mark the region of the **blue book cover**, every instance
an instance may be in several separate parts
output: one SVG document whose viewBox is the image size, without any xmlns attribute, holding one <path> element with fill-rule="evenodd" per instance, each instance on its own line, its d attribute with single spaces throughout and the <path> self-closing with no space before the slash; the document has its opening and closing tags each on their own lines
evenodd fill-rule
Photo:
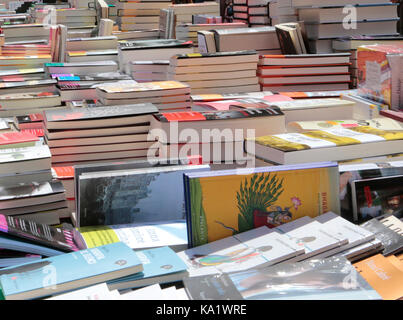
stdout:
<svg viewBox="0 0 403 320">
<path fill-rule="evenodd" d="M 121 242 L 117 242 L 103 246 L 64 254 L 57 256 L 43 259 L 38 262 L 23 264 L 13 267 L 0 270 L 0 286 L 6 299 L 9 300 L 33 299 L 52 295 L 80 288 L 126 276 L 139 272 L 143 270 L 142 264 L 137 254 L 125 244 Z"/>
<path fill-rule="evenodd" d="M 163 283 L 181 280 L 183 278 L 187 275 L 187 266 L 184 262 L 172 249 L 167 246 L 163 247 L 135 251 L 135 253 L 143 265 L 143 271 L 139 273 L 113 280 L 108 282 L 108 286 L 110 290 L 128 288 L 133 288 L 156 283 Z"/>
</svg>

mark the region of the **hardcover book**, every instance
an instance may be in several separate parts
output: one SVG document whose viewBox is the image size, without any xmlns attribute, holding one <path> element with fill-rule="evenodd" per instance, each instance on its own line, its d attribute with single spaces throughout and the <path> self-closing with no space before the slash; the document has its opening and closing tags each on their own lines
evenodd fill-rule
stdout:
<svg viewBox="0 0 403 320">
<path fill-rule="evenodd" d="M 119 242 L 95 248 L 78 251 L 44 259 L 38 262 L 20 265 L 15 267 L 8 268 L 0 270 L 0 285 L 6 300 L 27 299 L 33 299 L 64 292 L 122 277 L 139 272 L 143 270 L 142 263 L 136 254 L 128 246 L 121 242 Z M 57 272 L 57 276 L 50 277 L 49 272 Z"/>
<path fill-rule="evenodd" d="M 338 171 L 336 163 L 327 162 L 297 165 L 264 167 L 251 169 L 226 170 L 185 174 L 185 197 L 190 247 L 194 247 L 227 237 L 242 232 L 265 225 L 272 228 L 305 216 L 315 217 L 329 211 L 339 213 L 338 186 Z M 300 188 L 299 181 L 304 181 L 310 188 Z"/>
<path fill-rule="evenodd" d="M 80 197 L 79 206 L 77 210 L 77 223 L 79 227 L 89 226 L 152 222 L 159 221 L 169 221 L 185 219 L 184 200 L 182 185 L 183 173 L 191 171 L 210 170 L 208 165 L 192 166 L 174 166 L 115 171 L 94 173 L 80 176 L 78 196 Z"/>
</svg>

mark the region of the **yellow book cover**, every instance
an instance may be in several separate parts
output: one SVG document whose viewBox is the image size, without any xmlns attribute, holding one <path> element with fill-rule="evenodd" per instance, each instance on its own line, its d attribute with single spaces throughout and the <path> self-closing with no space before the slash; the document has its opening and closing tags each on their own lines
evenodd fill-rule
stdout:
<svg viewBox="0 0 403 320">
<path fill-rule="evenodd" d="M 185 193 L 189 242 L 192 247 L 218 240 L 232 235 L 265 225 L 272 228 L 304 216 L 314 217 L 330 211 L 340 214 L 340 205 L 338 197 L 339 180 L 338 165 L 332 162 L 325 162 L 313 164 L 265 167 L 249 169 L 228 170 L 197 174 L 198 173 L 185 174 Z"/>
<path fill-rule="evenodd" d="M 161 90 L 180 89 L 189 87 L 188 85 L 177 81 L 160 81 L 158 82 L 137 83 L 131 84 L 118 84 L 115 86 L 111 85 L 103 86 L 98 86 L 98 88 L 108 93 L 131 92 L 144 91 Z"/>
</svg>

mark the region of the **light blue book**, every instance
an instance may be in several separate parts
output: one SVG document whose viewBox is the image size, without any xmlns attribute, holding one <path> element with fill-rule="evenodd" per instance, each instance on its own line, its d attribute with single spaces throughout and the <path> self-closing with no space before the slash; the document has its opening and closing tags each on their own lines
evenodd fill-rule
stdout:
<svg viewBox="0 0 403 320">
<path fill-rule="evenodd" d="M 0 237 L 0 248 L 10 250 L 25 252 L 49 257 L 64 254 L 65 252 L 58 250 L 57 250 L 43 246 L 34 244 L 28 242 L 16 240 L 9 238 L 1 236 Z"/>
<path fill-rule="evenodd" d="M 39 298 L 69 291 L 108 281 L 137 273 L 143 270 L 142 264 L 136 253 L 125 244 L 121 242 L 117 242 L 103 246 L 64 254 L 57 256 L 43 259 L 38 262 L 23 264 L 13 267 L 0 270 L 0 286 L 6 300 L 15 300 Z"/>
<path fill-rule="evenodd" d="M 152 249 L 135 251 L 135 253 L 142 263 L 144 268 L 143 272 L 107 282 L 110 291 L 116 289 L 121 290 L 131 288 L 136 288 L 158 283 L 168 283 L 182 280 L 188 273 L 186 264 L 183 261 L 172 249 L 167 246 L 163 247 L 153 248 Z"/>
</svg>

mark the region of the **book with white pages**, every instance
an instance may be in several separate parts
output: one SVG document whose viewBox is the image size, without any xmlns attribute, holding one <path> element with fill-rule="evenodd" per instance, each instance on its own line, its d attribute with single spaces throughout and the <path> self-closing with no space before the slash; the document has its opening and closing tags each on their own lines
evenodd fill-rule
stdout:
<svg viewBox="0 0 403 320">
<path fill-rule="evenodd" d="M 197 276 L 211 274 L 219 274 L 225 272 L 229 272 L 245 270 L 255 267 L 263 267 L 272 265 L 304 254 L 305 250 L 291 241 L 285 236 L 275 232 L 265 226 L 264 226 L 215 241 L 204 245 L 195 247 L 178 253 L 179 257 L 188 265 L 189 276 Z"/>
<path fill-rule="evenodd" d="M 47 300 L 117 300 L 120 296 L 119 290 L 114 290 L 110 291 L 105 283 L 101 283 L 96 285 L 73 291 L 54 296 L 44 299 Z"/>
</svg>

